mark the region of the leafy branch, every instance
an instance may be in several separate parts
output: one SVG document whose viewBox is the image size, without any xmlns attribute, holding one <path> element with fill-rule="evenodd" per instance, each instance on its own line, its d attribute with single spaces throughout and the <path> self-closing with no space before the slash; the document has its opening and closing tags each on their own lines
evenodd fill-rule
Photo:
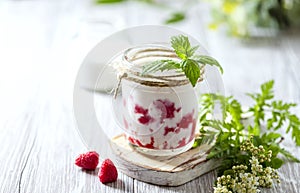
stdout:
<svg viewBox="0 0 300 193">
<path fill-rule="evenodd" d="M 252 136 L 254 145 L 258 146 L 262 145 L 267 151 L 272 150 L 272 156 L 269 165 L 273 168 L 280 168 L 284 161 L 277 156 L 280 154 L 290 161 L 300 162 L 300 161 L 289 152 L 281 147 L 280 144 L 284 139 L 278 131 L 280 128 L 291 135 L 291 137 L 297 146 L 300 146 L 300 118 L 291 112 L 291 108 L 297 105 L 293 103 L 286 103 L 280 100 L 275 100 L 273 91 L 274 81 L 270 81 L 261 85 L 261 89 L 260 93 L 246 94 L 253 99 L 254 103 L 251 107 L 246 110 L 241 109 L 242 104 L 231 96 L 227 97 L 217 94 L 203 94 L 200 103 L 201 108 L 200 111 L 200 133 L 202 134 L 195 142 L 194 147 L 215 140 L 215 142 L 208 156 L 211 159 L 223 159 L 223 164 L 220 170 L 221 173 L 235 165 L 245 163 L 245 161 L 250 159 L 249 155 L 240 150 L 241 144 Z M 223 118 L 219 119 L 213 119 L 213 114 L 214 110 L 217 106 L 221 106 Z M 252 116 L 247 117 L 248 121 L 252 119 L 251 123 L 246 124 L 245 115 L 250 115 Z"/>
</svg>

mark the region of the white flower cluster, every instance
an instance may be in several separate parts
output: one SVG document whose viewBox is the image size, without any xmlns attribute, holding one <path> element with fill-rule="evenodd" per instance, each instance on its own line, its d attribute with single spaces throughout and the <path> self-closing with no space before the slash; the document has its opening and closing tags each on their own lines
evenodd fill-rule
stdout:
<svg viewBox="0 0 300 193">
<path fill-rule="evenodd" d="M 254 156 L 252 156 L 251 160 L 248 161 L 251 163 L 251 170 L 253 175 L 258 176 L 258 178 L 259 186 L 268 188 L 272 187 L 273 183 L 273 179 L 276 179 L 277 183 L 280 183 L 279 177 L 277 171 L 274 169 L 270 167 L 263 168 L 263 166 L 259 163 L 258 159 Z"/>
<path fill-rule="evenodd" d="M 231 171 L 231 175 L 224 175 L 218 178 L 216 187 L 214 187 L 214 193 L 256 193 L 261 191 L 257 187 L 266 187 L 270 188 L 273 184 L 273 180 L 276 179 L 279 184 L 280 182 L 279 177 L 277 171 L 270 167 L 263 167 L 262 162 L 270 162 L 272 155 L 272 151 L 265 152 L 264 146 L 255 147 L 251 141 L 248 140 L 242 144 L 241 148 L 242 152 L 247 150 L 251 152 L 252 156 L 249 161 L 249 167 L 245 165 L 241 165 L 233 166 Z"/>
</svg>

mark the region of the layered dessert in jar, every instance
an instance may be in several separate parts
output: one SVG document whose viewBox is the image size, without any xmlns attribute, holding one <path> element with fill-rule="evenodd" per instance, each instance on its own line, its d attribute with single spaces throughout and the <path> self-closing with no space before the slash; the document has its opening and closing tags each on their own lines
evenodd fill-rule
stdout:
<svg viewBox="0 0 300 193">
<path fill-rule="evenodd" d="M 172 50 L 167 47 L 156 45 L 147 45 L 128 49 L 124 53 L 122 62 L 126 67 L 126 75 L 122 77 L 121 85 L 122 99 L 121 112 L 122 128 L 125 132 L 127 141 L 140 152 L 151 155 L 165 156 L 176 155 L 190 149 L 194 142 L 196 129 L 198 120 L 198 100 L 194 89 L 186 77 L 183 73 L 175 70 L 160 71 L 146 75 L 142 74 L 142 69 L 144 65 L 157 60 L 167 59 L 178 60 L 177 56 Z"/>
</svg>

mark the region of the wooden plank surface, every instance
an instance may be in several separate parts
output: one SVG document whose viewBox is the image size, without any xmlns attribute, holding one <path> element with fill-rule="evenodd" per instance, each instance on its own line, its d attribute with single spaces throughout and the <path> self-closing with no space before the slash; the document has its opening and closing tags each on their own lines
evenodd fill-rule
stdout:
<svg viewBox="0 0 300 193">
<path fill-rule="evenodd" d="M 212 192 L 212 185 L 216 177 L 215 171 L 211 172 L 184 185 L 177 187 L 161 187 L 138 181 L 124 175 L 120 174 L 117 182 L 106 185 L 99 183 L 96 172 L 84 172 L 74 166 L 73 162 L 76 155 L 87 150 L 77 133 L 72 110 L 72 94 L 75 77 L 82 59 L 94 43 L 112 32 L 127 26 L 148 23 L 158 24 L 160 20 L 151 21 L 149 15 L 146 20 L 135 19 L 139 14 L 134 6 L 124 7 L 106 7 L 100 10 L 78 0 L 46 1 L 16 1 L 2 0 L 0 4 L 0 140 L 1 144 L 0 159 L 0 192 L 6 193 L 11 192 L 70 192 L 74 193 L 89 192 L 110 192 L 114 193 L 133 192 L 158 192 L 163 193 L 184 192 L 203 193 Z M 222 33 L 213 33 L 205 28 L 208 18 L 206 5 L 201 5 L 193 10 L 193 17 L 188 21 L 174 26 L 191 34 L 201 41 L 211 54 L 219 60 L 224 67 L 225 73 L 223 77 L 226 93 L 234 95 L 247 104 L 251 101 L 241 93 L 255 91 L 262 82 L 271 79 L 275 79 L 276 96 L 281 99 L 300 104 L 300 68 L 299 49 L 300 31 L 291 31 L 274 38 L 242 41 L 227 37 Z M 279 171 L 282 182 L 280 186 L 262 192 L 279 193 L 285 192 L 292 193 L 300 192 L 300 165 L 295 163 L 287 163 Z M 300 150 L 293 145 L 288 140 L 283 144 L 300 159 Z M 113 18 L 116 22 L 112 25 L 101 25 L 107 21 L 107 14 L 110 10 L 114 11 Z M 126 13 L 129 8 L 133 12 L 130 18 Z M 94 22 L 99 16 L 102 22 Z M 300 113 L 299 106 L 295 112 Z"/>
</svg>

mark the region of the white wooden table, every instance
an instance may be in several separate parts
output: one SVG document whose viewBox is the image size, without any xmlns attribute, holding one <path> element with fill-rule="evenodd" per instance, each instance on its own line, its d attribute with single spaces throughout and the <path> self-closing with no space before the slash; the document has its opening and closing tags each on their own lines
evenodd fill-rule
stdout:
<svg viewBox="0 0 300 193">
<path fill-rule="evenodd" d="M 0 157 L 0 193 L 29 192 L 73 192 L 158 192 L 162 193 L 181 192 L 199 192 L 203 193 L 212 192 L 212 185 L 217 176 L 215 170 L 180 187 L 161 187 L 144 183 L 120 174 L 117 182 L 106 185 L 102 185 L 98 180 L 96 172 L 83 172 L 74 165 L 74 159 L 79 153 L 87 151 L 75 129 L 75 124 L 72 108 L 72 95 L 74 82 L 77 71 L 83 58 L 91 47 L 110 33 L 129 26 L 144 24 L 160 24 L 166 15 L 152 8 L 144 9 L 145 5 L 139 5 L 92 7 L 80 0 L 26 1 L 13 1 L 1 0 L 0 5 L 0 142 L 1 146 Z M 192 9 L 191 17 L 185 22 L 173 26 L 179 29 L 185 31 L 198 39 L 223 66 L 225 71 L 223 78 L 226 94 L 233 94 L 246 104 L 250 102 L 242 93 L 257 91 L 260 84 L 271 79 L 275 79 L 276 96 L 287 101 L 300 103 L 300 31 L 291 31 L 275 38 L 259 39 L 248 41 L 242 41 L 228 37 L 222 33 L 212 32 L 206 29 L 208 18 L 208 10 L 205 5 L 201 4 Z M 286 163 L 279 171 L 283 183 L 279 186 L 262 192 L 295 193 L 300 192 L 300 165 L 295 163 Z M 285 141 L 285 147 L 300 159 L 300 149 Z M 295 110 L 299 114 L 300 106 Z M 144 12 L 138 12 L 143 8 Z"/>
</svg>

